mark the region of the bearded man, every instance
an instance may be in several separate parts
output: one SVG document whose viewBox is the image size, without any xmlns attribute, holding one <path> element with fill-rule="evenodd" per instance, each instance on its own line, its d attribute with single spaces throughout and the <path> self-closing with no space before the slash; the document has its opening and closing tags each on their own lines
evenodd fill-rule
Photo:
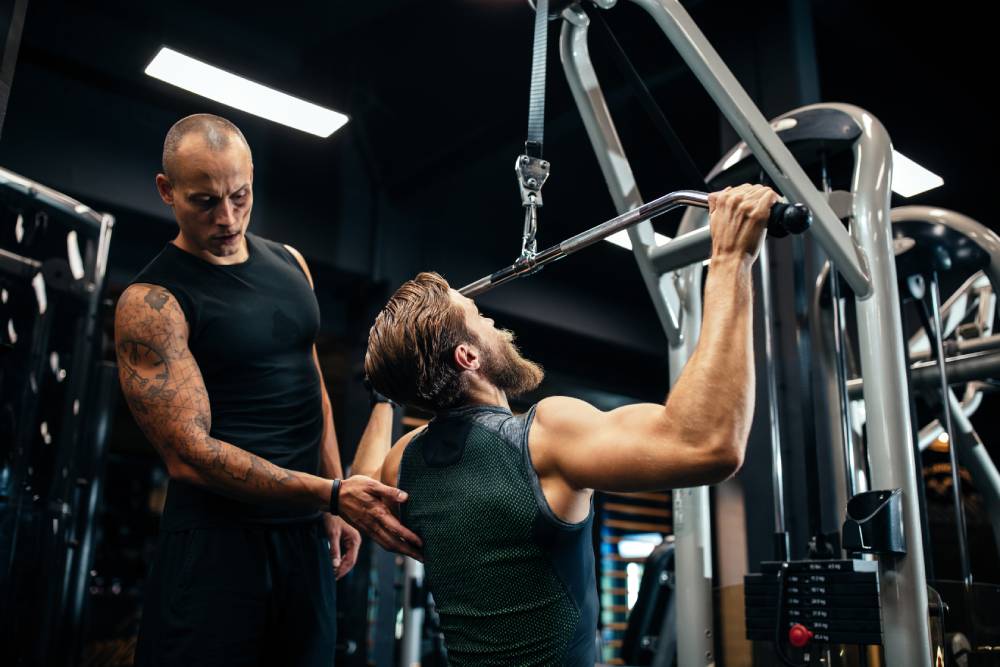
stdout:
<svg viewBox="0 0 1000 667">
<path fill-rule="evenodd" d="M 496 329 L 494 323 L 436 273 L 422 273 L 402 286 L 379 314 L 370 333 L 365 369 L 373 388 L 392 399 L 436 414 L 427 427 L 404 435 L 377 469 L 361 470 L 409 493 L 409 500 L 397 508 L 401 520 L 423 540 L 427 584 L 433 594 L 451 665 L 594 665 L 598 605 L 592 540 L 593 492 L 658 490 L 718 483 L 741 467 L 753 411 L 754 389 L 751 268 L 763 241 L 769 212 L 778 195 L 764 186 L 745 185 L 709 195 L 713 253 L 705 288 L 702 333 L 696 349 L 664 405 L 636 404 L 605 412 L 570 397 L 548 397 L 518 416 L 511 413 L 507 399 L 538 387 L 543 375 L 540 366 L 520 356 L 510 332 Z"/>
</svg>

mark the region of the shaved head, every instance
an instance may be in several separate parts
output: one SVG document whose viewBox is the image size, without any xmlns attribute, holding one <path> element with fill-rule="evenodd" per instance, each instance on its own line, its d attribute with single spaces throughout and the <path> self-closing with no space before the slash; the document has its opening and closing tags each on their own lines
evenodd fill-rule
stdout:
<svg viewBox="0 0 1000 667">
<path fill-rule="evenodd" d="M 178 161 L 182 146 L 187 139 L 198 138 L 209 151 L 220 152 L 227 150 L 234 140 L 244 146 L 249 154 L 249 146 L 244 136 L 237 126 L 225 118 L 211 114 L 203 113 L 188 116 L 176 122 L 167 133 L 163 146 L 162 163 L 163 172 L 170 179 L 174 179 L 178 172 Z"/>
<path fill-rule="evenodd" d="M 179 226 L 179 233 L 174 245 L 212 263 L 225 264 L 245 261 L 249 253 L 245 236 L 253 203 L 253 166 L 251 152 L 243 135 L 233 123 L 221 117 L 209 114 L 196 114 L 182 119 L 172 126 L 164 141 L 162 160 L 163 172 L 155 175 L 155 182 L 160 199 L 172 209 Z"/>
</svg>

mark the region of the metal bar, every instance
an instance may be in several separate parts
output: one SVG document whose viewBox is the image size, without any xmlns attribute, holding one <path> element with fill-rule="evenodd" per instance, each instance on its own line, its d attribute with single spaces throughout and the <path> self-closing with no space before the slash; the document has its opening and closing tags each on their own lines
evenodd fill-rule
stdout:
<svg viewBox="0 0 1000 667">
<path fill-rule="evenodd" d="M 933 537 L 927 508 L 926 493 L 922 493 L 917 496 L 921 523 L 925 528 L 921 536 L 923 543 L 925 561 L 925 576 L 928 582 L 936 581 L 933 547 Z M 914 460 L 920 462 L 920 435 L 918 429 L 918 414 L 914 394 L 910 393 L 909 402 L 911 430 L 913 434 Z M 907 370 L 907 380 L 908 386 L 913 386 L 911 374 L 909 370 L 912 364 L 909 341 L 903 347 L 904 360 Z M 917 475 L 916 484 L 918 488 L 924 489 L 923 468 L 915 470 Z M 926 333 L 923 328 L 920 329 Z"/>
<path fill-rule="evenodd" d="M 765 370 L 766 375 L 772 462 L 772 487 L 774 512 L 776 560 L 786 560 L 789 556 L 789 544 L 785 518 L 785 509 L 779 404 L 780 400 L 777 387 L 777 363 L 774 355 L 771 281 L 768 243 L 763 243 L 756 265 L 761 301 Z"/>
<path fill-rule="evenodd" d="M 44 206 L 64 214 L 83 224 L 92 231 L 97 231 L 101 229 L 104 216 L 78 201 L 64 194 L 28 179 L 8 170 L 0 168 L 0 188 L 6 188 L 16 195 L 35 201 Z"/>
<path fill-rule="evenodd" d="M 863 298 L 870 294 L 872 287 L 865 261 L 856 239 L 852 239 L 822 193 L 817 189 L 697 26 L 678 0 L 631 0 L 652 15 L 688 66 L 699 80 L 738 135 L 744 140 L 778 188 L 789 200 L 803 203 L 814 215 L 813 231 L 817 240 L 831 258 L 856 295 Z"/>
<path fill-rule="evenodd" d="M 707 665 L 714 662 L 714 622 L 712 586 L 711 510 L 707 486 L 673 491 L 677 606 L 685 611 L 676 619 L 677 653 L 681 665 Z M 560 44 L 562 61 L 568 83 L 618 212 L 622 213 L 640 207 L 642 199 L 591 62 L 587 42 L 589 17 L 575 4 L 565 10 Z M 697 342 L 701 321 L 701 266 L 696 266 L 667 275 L 657 271 L 649 258 L 649 249 L 655 247 L 654 232 L 650 221 L 646 220 L 627 228 L 635 259 L 669 343 L 669 363 L 671 387 L 680 375 Z M 707 211 L 689 207 L 681 221 L 679 232 L 707 224 Z M 663 641 L 654 662 L 673 662 L 673 656 L 665 655 L 670 643 Z"/>
<path fill-rule="evenodd" d="M 961 233 L 984 251 L 990 258 L 990 262 L 984 271 L 994 288 L 994 292 L 1000 294 L 1000 235 L 980 223 L 969 217 L 951 210 L 926 206 L 906 206 L 896 208 L 891 211 L 891 221 L 922 221 L 940 224 Z"/>
<path fill-rule="evenodd" d="M 1000 554 L 1000 473 L 982 442 L 962 408 L 961 404 L 953 391 L 949 390 L 948 399 L 951 408 L 959 438 L 951 443 L 956 447 L 961 464 L 968 469 L 974 485 L 982 494 L 986 507 L 986 513 L 990 518 L 998 551 Z"/>
<path fill-rule="evenodd" d="M 946 374 L 950 385 L 974 381 L 1000 377 L 1000 350 L 992 350 L 946 357 Z M 939 383 L 940 374 L 935 360 L 916 362 L 910 368 L 912 387 L 916 390 L 935 387 Z M 848 394 L 852 400 L 861 399 L 865 384 L 863 378 L 855 378 L 847 382 Z"/>
<path fill-rule="evenodd" d="M 403 614 L 403 633 L 400 645 L 399 667 L 411 667 L 420 665 L 422 657 L 421 647 L 423 636 L 426 595 L 423 588 L 424 574 L 424 567 L 422 563 L 406 556 L 404 567 Z"/>
<path fill-rule="evenodd" d="M 676 617 L 677 665 L 715 665 L 714 657 L 713 554 L 710 495 L 707 486 L 673 490 L 673 527 L 675 539 L 675 607 L 684 611 Z M 699 341 L 702 318 L 702 266 L 694 265 L 674 274 L 678 279 L 680 298 L 681 343 L 670 347 L 668 356 L 671 388 L 675 385 Z M 681 222 L 680 232 L 696 224 L 707 225 L 707 213 L 689 208 Z M 673 664 L 657 651 L 656 662 Z"/>
<path fill-rule="evenodd" d="M 935 357 L 936 369 L 938 373 L 942 404 L 943 426 L 949 437 L 949 461 L 951 468 L 952 494 L 955 516 L 957 543 L 963 583 L 968 587 L 972 584 L 971 564 L 968 552 L 968 540 L 965 515 L 961 494 L 961 482 L 959 474 L 951 407 L 948 396 L 950 392 L 944 358 L 943 337 L 943 320 L 941 314 L 939 279 L 936 271 L 931 274 L 930 287 L 930 298 L 934 332 Z"/>
<path fill-rule="evenodd" d="M 473 297 L 519 277 L 536 272 L 546 265 L 592 245 L 617 232 L 682 206 L 694 206 L 708 208 L 708 193 L 683 190 L 667 194 L 622 214 L 546 249 L 531 257 L 519 259 L 513 264 L 463 287 L 459 290 L 464 296 Z M 708 229 L 691 233 L 708 236 Z"/>
<path fill-rule="evenodd" d="M 835 276 L 829 282 L 831 295 L 833 319 L 833 350 L 837 383 L 837 391 L 840 410 L 841 437 L 844 444 L 842 448 L 845 470 L 846 491 L 848 500 L 857 494 L 855 473 L 856 465 L 853 444 L 853 432 L 851 420 L 850 402 L 845 385 L 847 377 L 845 344 L 847 343 L 844 312 L 839 286 L 839 277 Z"/>
<path fill-rule="evenodd" d="M 611 116 L 591 61 L 587 42 L 589 18 L 577 4 L 564 10 L 560 42 L 560 52 L 565 75 L 599 165 L 618 214 L 636 208 L 642 204 L 642 198 Z M 682 344 L 679 318 L 675 310 L 679 307 L 679 296 L 674 282 L 656 272 L 651 265 L 645 248 L 655 245 L 653 226 L 648 220 L 632 226 L 628 231 L 637 265 L 669 344 L 675 346 Z"/>
<path fill-rule="evenodd" d="M 918 437 L 919 450 L 922 451 L 926 449 L 938 439 L 943 430 L 938 419 L 934 419 L 919 430 Z M 970 397 L 965 399 L 960 403 L 962 410 L 962 414 L 961 418 L 967 419 L 977 411 L 982 402 L 983 396 L 982 391 L 973 391 Z M 953 411 L 953 416 L 956 420 L 957 424 L 960 420 Z"/>
<path fill-rule="evenodd" d="M 684 235 L 679 236 L 660 246 L 652 246 L 649 250 L 649 256 L 655 270 L 661 274 L 670 272 L 709 258 L 711 251 L 711 236 L 708 228 L 703 228 Z"/>
<path fill-rule="evenodd" d="M 857 492 L 867 490 L 867 475 L 862 476 L 857 468 L 861 458 L 857 453 L 855 433 L 851 430 L 845 442 L 840 425 L 844 417 L 840 400 L 836 366 L 838 362 L 832 340 L 834 328 L 832 313 L 823 308 L 823 297 L 831 293 L 827 281 L 830 275 L 836 276 L 827 260 L 820 271 L 813 291 L 810 310 L 810 328 L 815 332 L 816 356 L 821 366 L 818 376 L 823 380 L 817 385 L 822 398 L 817 401 L 819 432 L 829 437 L 830 455 L 826 463 L 830 474 L 831 505 L 837 508 L 839 520 L 843 521 L 849 496 L 847 490 L 852 481 Z M 847 469 L 843 463 L 853 459 L 854 469 Z M 846 447 L 853 447 L 850 456 L 842 450 Z"/>
<path fill-rule="evenodd" d="M 1000 350 L 1000 335 L 990 335 L 967 339 L 962 339 L 943 342 L 946 355 L 963 355 L 981 352 L 996 351 Z M 931 357 L 930 353 L 918 356 L 914 355 L 912 358 L 916 360 L 925 360 Z"/>
<path fill-rule="evenodd" d="M 860 352 L 867 420 L 867 439 L 872 489 L 902 489 L 904 534 L 914 537 L 908 540 L 908 552 L 904 557 L 879 559 L 880 600 L 883 622 L 889 631 L 885 633 L 884 653 L 887 666 L 930 667 L 932 654 L 928 617 L 928 599 L 922 540 L 915 538 L 923 531 L 917 495 L 924 491 L 917 484 L 917 471 L 909 413 L 909 392 L 903 348 L 904 342 L 890 219 L 892 149 L 889 135 L 879 120 L 864 110 L 851 105 L 831 104 L 826 106 L 841 110 L 851 116 L 862 131 L 854 146 L 855 171 L 852 177 L 853 208 L 850 227 L 852 236 L 862 249 L 871 269 L 868 297 L 856 291 L 855 298 Z M 843 271 L 839 258 L 831 254 L 831 260 Z"/>
<path fill-rule="evenodd" d="M 42 263 L 30 258 L 24 257 L 0 248 L 0 271 L 16 277 L 30 280 L 40 271 Z"/>
</svg>

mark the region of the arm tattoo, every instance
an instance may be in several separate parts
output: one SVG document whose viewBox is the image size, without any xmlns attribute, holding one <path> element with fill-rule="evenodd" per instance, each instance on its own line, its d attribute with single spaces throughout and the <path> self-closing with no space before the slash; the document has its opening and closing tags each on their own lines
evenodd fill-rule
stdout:
<svg viewBox="0 0 1000 667">
<path fill-rule="evenodd" d="M 304 484 L 303 475 L 286 470 L 246 451 L 211 436 L 211 412 L 209 399 L 200 370 L 187 345 L 187 332 L 183 312 L 168 291 L 160 287 L 139 284 L 131 286 L 121 297 L 116 312 L 116 347 L 121 385 L 128 404 L 138 424 L 169 465 L 171 461 L 185 464 L 197 472 L 201 480 L 211 488 L 231 496 L 251 501 L 284 500 L 294 504 L 314 503 Z"/>
<path fill-rule="evenodd" d="M 150 307 L 159 312 L 161 311 L 171 295 L 170 295 L 168 291 L 160 287 L 154 287 L 145 294 L 144 302 Z"/>
</svg>

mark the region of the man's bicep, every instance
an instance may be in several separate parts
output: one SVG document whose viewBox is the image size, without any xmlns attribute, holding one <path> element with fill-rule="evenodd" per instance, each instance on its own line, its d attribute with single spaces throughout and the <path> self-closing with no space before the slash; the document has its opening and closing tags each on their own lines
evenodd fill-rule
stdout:
<svg viewBox="0 0 1000 667">
<path fill-rule="evenodd" d="M 188 445 L 192 438 L 207 434 L 211 426 L 211 416 L 207 394 L 200 371 L 187 346 L 187 325 L 176 299 L 161 287 L 150 285 L 134 285 L 129 287 L 119 300 L 115 323 L 116 350 L 122 391 L 139 426 L 164 457 L 169 468 L 174 450 Z"/>
<path fill-rule="evenodd" d="M 700 449 L 687 446 L 669 422 L 664 406 L 656 404 L 634 404 L 604 412 L 579 400 L 561 398 L 541 402 L 536 417 L 541 424 L 542 448 L 545 452 L 544 458 L 571 487 L 613 491 L 634 491 L 671 488 L 684 485 L 691 475 L 711 463 Z"/>
</svg>

